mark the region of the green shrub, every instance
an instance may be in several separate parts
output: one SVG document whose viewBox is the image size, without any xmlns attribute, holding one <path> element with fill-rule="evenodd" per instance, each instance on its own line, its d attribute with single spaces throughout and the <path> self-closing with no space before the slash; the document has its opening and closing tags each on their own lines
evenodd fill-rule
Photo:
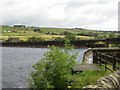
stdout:
<svg viewBox="0 0 120 90">
<path fill-rule="evenodd" d="M 83 88 L 84 86 L 94 84 L 96 81 L 97 80 L 103 76 L 107 75 L 112 72 L 107 70 L 107 71 L 102 67 L 98 65 L 98 67 L 102 70 L 87 70 L 83 72 L 78 72 L 74 74 L 72 74 L 71 68 L 77 65 L 75 61 L 77 57 L 78 53 L 79 52 L 73 52 L 74 47 L 72 46 L 71 45 L 69 40 L 66 40 L 65 43 L 65 48 L 61 49 L 58 47 L 53 46 L 49 46 L 49 50 L 39 62 L 34 65 L 33 66 L 33 70 L 30 74 L 29 81 L 28 79 L 28 84 L 29 88 L 67 88 L 67 86 L 72 86 L 72 88 Z M 82 64 L 84 64 L 83 62 Z"/>
<path fill-rule="evenodd" d="M 117 36 L 114 34 L 109 34 L 109 38 L 115 38 Z"/>
<path fill-rule="evenodd" d="M 72 34 L 70 32 L 66 31 L 62 32 L 64 33 L 60 33 L 63 35 Z"/>
<path fill-rule="evenodd" d="M 56 41 L 63 41 L 64 39 L 65 38 L 57 37 L 53 37 L 52 39 Z"/>
<path fill-rule="evenodd" d="M 112 44 L 112 47 L 119 47 L 120 49 L 120 44 Z"/>
<path fill-rule="evenodd" d="M 33 32 L 43 33 L 43 31 L 37 28 L 33 30 L 35 31 Z"/>
<path fill-rule="evenodd" d="M 68 40 L 67 39 L 65 43 L 65 47 L 64 49 L 60 49 L 59 47 L 52 46 L 48 48 L 50 49 L 44 56 L 44 58 L 43 58 L 37 63 L 33 66 L 34 70 L 33 71 L 30 75 L 29 81 L 28 84 L 30 88 L 63 88 L 67 87 L 66 84 L 66 83 L 70 81 L 71 78 L 67 77 L 71 75 L 71 66 L 72 68 L 75 64 L 75 61 L 77 57 L 77 52 L 73 52 L 72 49 L 74 47 L 69 44 L 70 41 Z"/>
<path fill-rule="evenodd" d="M 44 41 L 44 39 L 40 37 L 30 37 L 25 41 Z"/>
<path fill-rule="evenodd" d="M 71 34 L 67 34 L 64 38 L 66 39 L 67 38 L 70 40 L 76 40 L 76 36 L 75 35 L 70 33 Z"/>
</svg>

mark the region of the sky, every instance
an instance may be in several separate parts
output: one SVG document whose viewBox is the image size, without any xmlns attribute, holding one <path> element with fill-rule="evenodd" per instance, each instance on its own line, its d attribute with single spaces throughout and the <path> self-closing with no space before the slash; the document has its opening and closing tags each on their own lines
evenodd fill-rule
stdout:
<svg viewBox="0 0 120 90">
<path fill-rule="evenodd" d="M 116 31 L 118 30 L 118 1 L 120 0 L 1 0 L 0 11 L 0 25 L 6 25 L 11 26 L 15 24 L 23 24 L 27 26 L 31 26 L 48 27 L 68 28 L 81 28 L 97 30 Z"/>
</svg>

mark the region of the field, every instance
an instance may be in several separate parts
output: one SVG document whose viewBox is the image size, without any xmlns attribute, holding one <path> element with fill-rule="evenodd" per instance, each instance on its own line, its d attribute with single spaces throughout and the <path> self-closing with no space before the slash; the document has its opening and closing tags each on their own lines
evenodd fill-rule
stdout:
<svg viewBox="0 0 120 90">
<path fill-rule="evenodd" d="M 28 39 L 26 38 L 32 37 L 34 36 L 27 36 L 13 35 L 8 36 L 10 35 L 3 35 L 5 36 L 0 36 L 0 39 L 6 40 L 11 37 L 15 37 L 20 38 L 20 40 L 26 41 Z M 62 37 L 62 38 L 66 35 L 39 35 L 35 37 L 41 37 L 45 39 L 46 40 L 51 40 L 55 37 Z M 91 37 L 87 36 L 76 36 L 77 38 L 86 39 L 93 39 Z"/>
<path fill-rule="evenodd" d="M 46 40 L 53 40 L 54 37 L 61 37 L 63 38 L 66 34 L 67 33 L 71 33 L 75 35 L 77 37 L 75 38 L 80 38 L 80 40 L 88 39 L 101 38 L 108 38 L 110 33 L 111 34 L 113 34 L 111 35 L 115 37 L 120 35 L 120 34 L 119 34 L 116 32 L 106 32 L 94 30 L 78 29 L 80 28 L 76 29 L 62 28 L 55 28 L 39 27 L 14 27 L 6 26 L 2 26 L 2 30 L 0 32 L 2 35 L 0 35 L 0 39 L 6 40 L 10 37 L 17 37 L 24 41 L 28 39 L 27 38 L 35 36 L 36 37 L 41 37 L 45 39 Z M 40 31 L 41 32 L 35 32 L 34 30 L 36 29 Z"/>
</svg>

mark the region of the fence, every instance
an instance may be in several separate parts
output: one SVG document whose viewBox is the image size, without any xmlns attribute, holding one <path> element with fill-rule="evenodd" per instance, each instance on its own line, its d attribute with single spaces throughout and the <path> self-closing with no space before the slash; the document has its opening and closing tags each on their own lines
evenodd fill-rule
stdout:
<svg viewBox="0 0 120 90">
<path fill-rule="evenodd" d="M 116 69 L 120 69 L 120 66 L 117 66 L 120 65 L 120 58 L 116 57 L 116 56 L 114 56 L 104 53 L 100 51 L 98 52 L 98 51 L 96 51 L 96 56 L 95 57 L 97 59 L 97 63 L 100 64 L 102 66 L 105 67 L 105 71 L 107 69 L 110 70 L 112 73 L 114 70 L 116 70 Z M 112 69 L 107 66 L 109 64 L 109 65 L 112 65 Z M 117 64 L 119 64 L 117 65 Z"/>
</svg>

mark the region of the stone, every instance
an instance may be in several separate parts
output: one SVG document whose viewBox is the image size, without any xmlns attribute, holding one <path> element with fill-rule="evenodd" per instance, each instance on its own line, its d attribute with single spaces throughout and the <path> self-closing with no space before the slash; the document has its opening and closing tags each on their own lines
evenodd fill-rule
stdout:
<svg viewBox="0 0 120 90">
<path fill-rule="evenodd" d="M 116 72 L 111 74 L 107 76 L 103 77 L 100 79 L 96 81 L 95 85 L 88 85 L 83 88 L 96 88 L 98 88 L 96 89 L 101 88 L 100 90 L 104 89 L 102 90 L 110 88 L 113 88 L 111 89 L 116 88 L 116 90 L 120 89 L 120 71 L 118 71 Z M 93 89 L 91 89 L 91 90 L 92 90 Z"/>
</svg>

